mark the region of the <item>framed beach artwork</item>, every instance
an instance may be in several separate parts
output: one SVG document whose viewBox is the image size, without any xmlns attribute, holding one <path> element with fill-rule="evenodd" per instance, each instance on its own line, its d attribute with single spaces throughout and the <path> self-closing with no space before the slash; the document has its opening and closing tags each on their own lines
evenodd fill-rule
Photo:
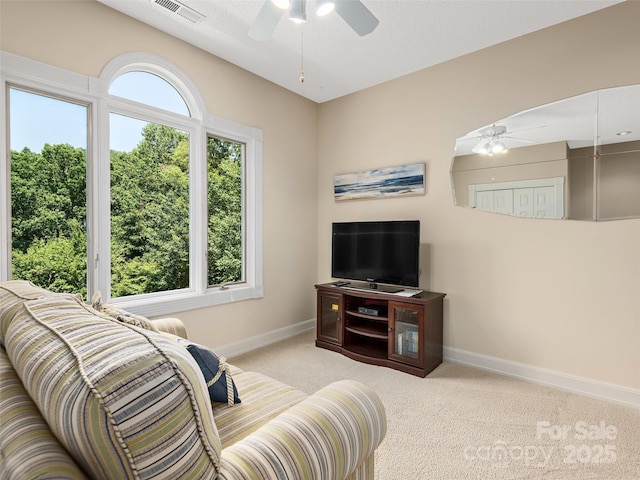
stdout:
<svg viewBox="0 0 640 480">
<path fill-rule="evenodd" d="M 336 201 L 343 201 L 374 198 L 405 197 L 425 194 L 425 162 L 371 170 L 355 173 L 336 175 L 334 179 L 334 196 Z"/>
</svg>

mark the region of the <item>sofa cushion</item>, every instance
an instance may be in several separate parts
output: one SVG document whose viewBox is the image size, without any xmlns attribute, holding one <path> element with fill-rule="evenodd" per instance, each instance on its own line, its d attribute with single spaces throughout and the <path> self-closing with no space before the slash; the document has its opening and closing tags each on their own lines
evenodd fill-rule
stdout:
<svg viewBox="0 0 640 480">
<path fill-rule="evenodd" d="M 132 478 L 176 478 L 188 471 L 191 478 L 215 478 L 219 467 L 220 442 L 210 408 L 208 394 L 197 365 L 187 351 L 165 335 L 118 322 L 96 312 L 74 296 L 58 294 L 25 302 L 7 323 L 5 342 L 7 353 L 23 384 L 52 431 L 69 453 L 93 479 Z"/>
<path fill-rule="evenodd" d="M 50 477 L 63 478 L 71 480 L 83 480 L 88 478 L 77 465 L 53 435 L 48 426 L 22 384 L 11 364 L 4 348 L 0 347 L 0 478 L 7 480 L 18 480 Z"/>
<path fill-rule="evenodd" d="M 347 479 L 351 480 L 373 478 L 373 453 L 385 436 L 387 423 L 384 407 L 378 395 L 369 387 L 351 380 L 342 380 L 330 384 L 276 417 L 250 435 L 223 450 L 221 464 L 220 479 Z"/>
<path fill-rule="evenodd" d="M 182 338 L 187 340 L 187 335 L 186 328 L 184 324 L 180 319 L 173 317 L 169 317 L 165 318 L 159 318 L 150 320 L 157 331 L 174 335 Z"/>
<path fill-rule="evenodd" d="M 193 343 L 189 343 L 186 347 L 188 352 L 192 355 L 202 372 L 208 388 L 210 398 L 212 402 L 223 402 L 232 405 L 241 403 L 236 386 L 229 371 L 224 357 L 220 358 L 213 352 L 204 346 Z"/>
<path fill-rule="evenodd" d="M 227 447 L 249 435 L 284 411 L 304 400 L 308 396 L 299 390 L 260 373 L 243 371 L 230 364 L 231 372 L 242 400 L 241 404 L 230 406 L 226 404 L 216 404 L 213 408 L 213 412 L 223 448 Z"/>
</svg>

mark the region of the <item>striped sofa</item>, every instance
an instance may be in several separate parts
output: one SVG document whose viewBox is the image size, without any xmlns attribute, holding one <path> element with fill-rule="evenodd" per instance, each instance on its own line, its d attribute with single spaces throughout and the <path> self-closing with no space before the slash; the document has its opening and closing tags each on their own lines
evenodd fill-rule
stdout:
<svg viewBox="0 0 640 480">
<path fill-rule="evenodd" d="M 187 338 L 183 323 L 176 319 L 126 323 L 91 307 L 75 295 L 51 293 L 22 280 L 0 283 L 0 480 L 45 478 L 60 479 L 362 479 L 374 477 L 374 452 L 386 433 L 386 416 L 379 397 L 367 387 L 354 381 L 335 382 L 310 396 L 256 372 L 246 372 L 232 366 L 231 373 L 242 402 L 235 405 L 210 402 L 204 377 L 195 360 L 172 334 Z"/>
</svg>

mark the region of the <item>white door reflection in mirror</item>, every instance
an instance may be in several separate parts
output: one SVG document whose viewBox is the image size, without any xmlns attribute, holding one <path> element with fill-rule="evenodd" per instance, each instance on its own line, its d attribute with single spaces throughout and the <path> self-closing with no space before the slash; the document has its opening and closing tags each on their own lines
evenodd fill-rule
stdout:
<svg viewBox="0 0 640 480">
<path fill-rule="evenodd" d="M 552 218 L 560 219 L 564 217 L 564 176 L 554 178 L 530 180 L 469 185 L 469 197 L 470 207 L 485 211 L 523 217 Z"/>
</svg>

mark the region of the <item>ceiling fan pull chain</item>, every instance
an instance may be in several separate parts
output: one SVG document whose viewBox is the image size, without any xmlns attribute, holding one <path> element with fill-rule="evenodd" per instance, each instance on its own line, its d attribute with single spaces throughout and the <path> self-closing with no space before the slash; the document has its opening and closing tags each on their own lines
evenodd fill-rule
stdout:
<svg viewBox="0 0 640 480">
<path fill-rule="evenodd" d="M 300 83 L 303 84 L 305 80 L 304 71 L 304 23 L 301 23 L 301 71 L 299 79 Z"/>
</svg>

